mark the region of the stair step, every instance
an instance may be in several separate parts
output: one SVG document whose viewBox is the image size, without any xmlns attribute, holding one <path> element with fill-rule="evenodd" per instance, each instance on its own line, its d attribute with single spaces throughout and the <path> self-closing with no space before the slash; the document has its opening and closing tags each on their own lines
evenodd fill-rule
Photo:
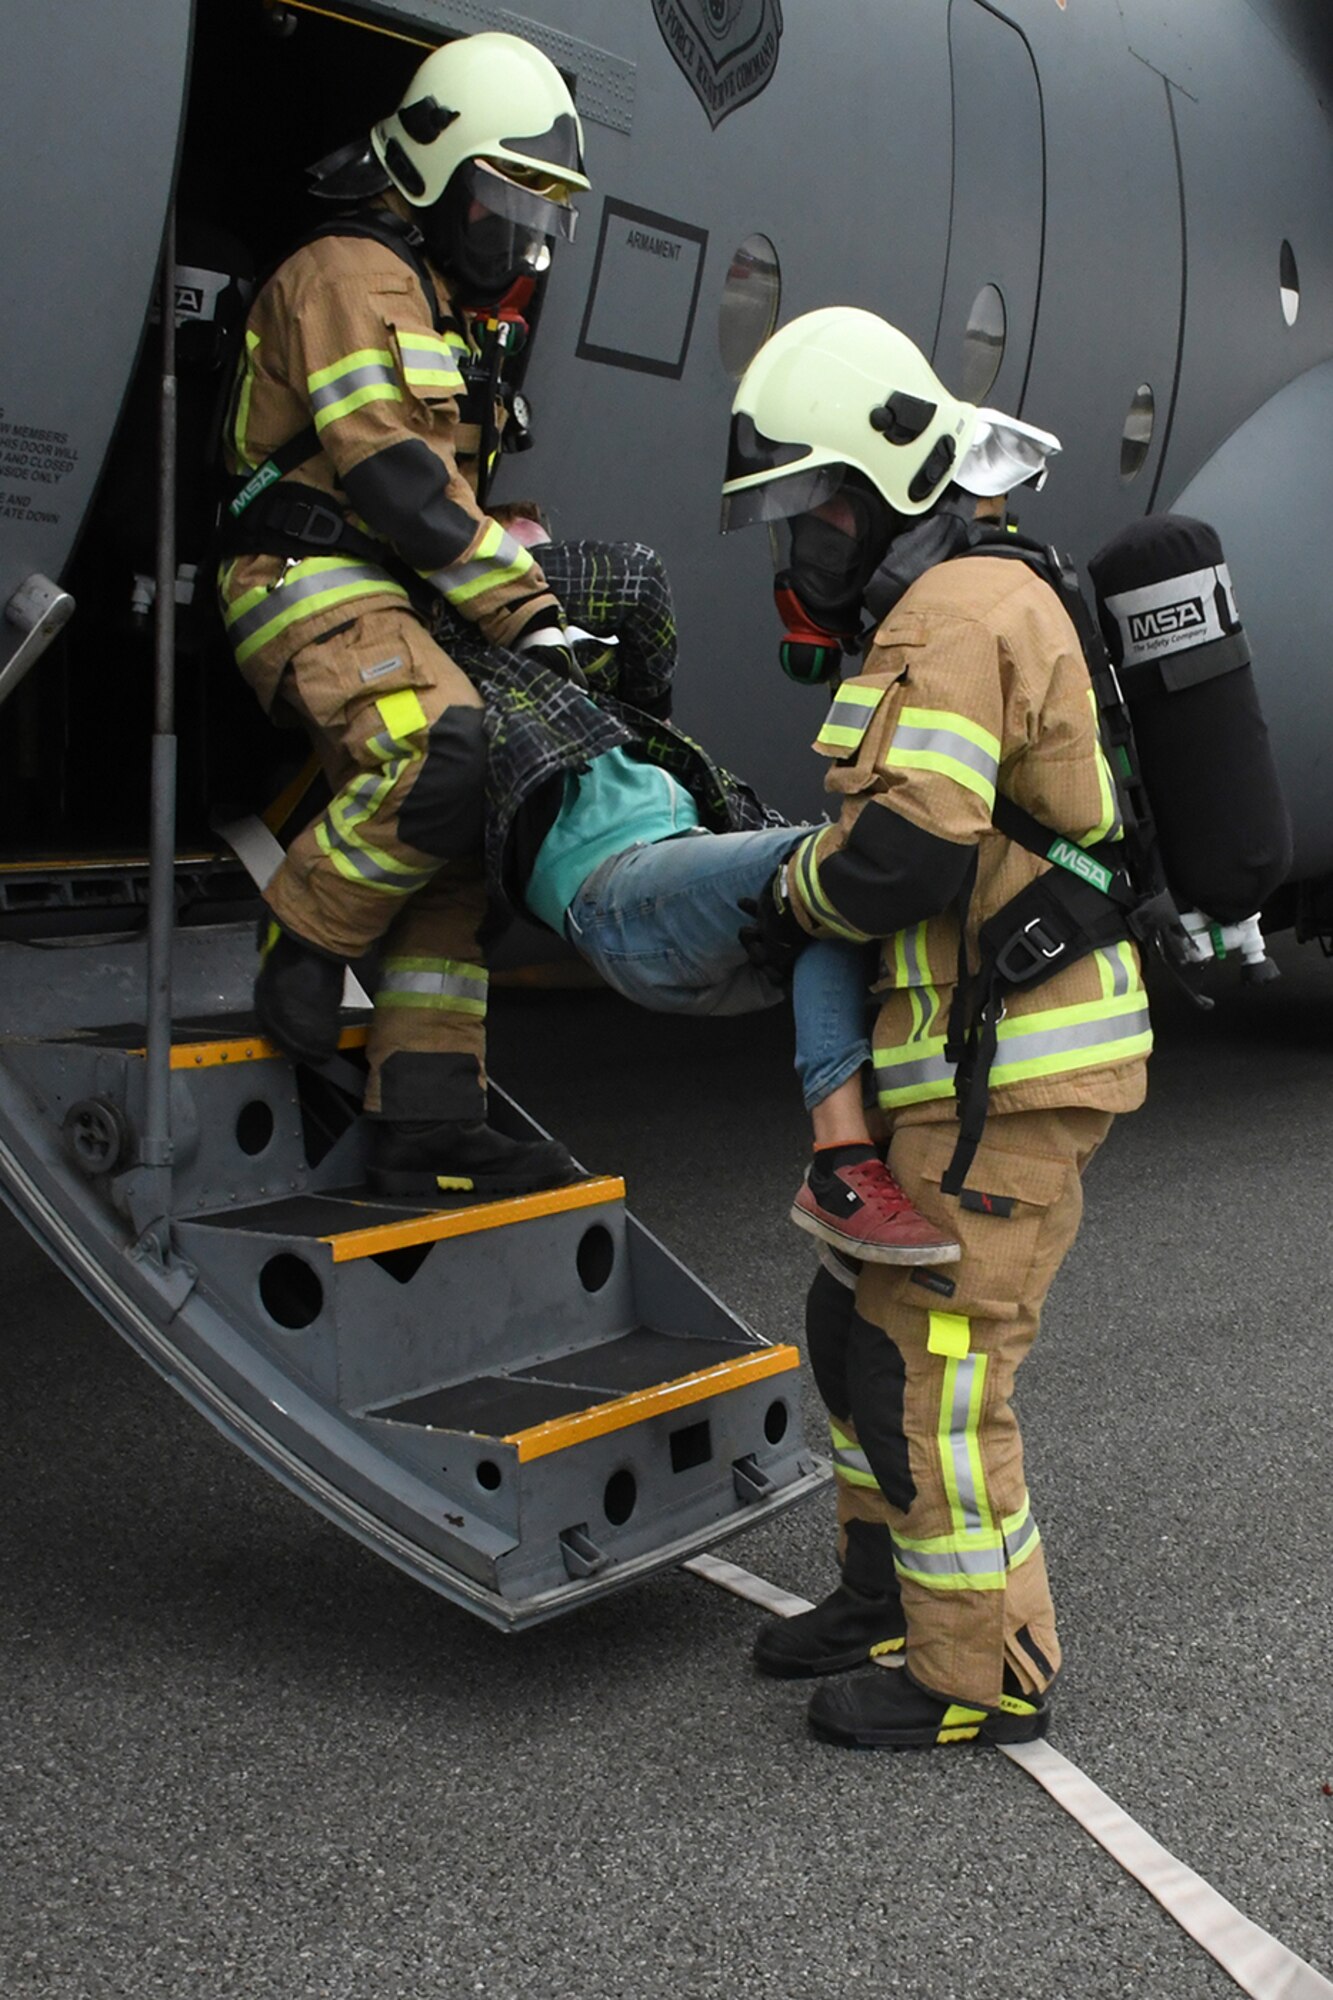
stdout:
<svg viewBox="0 0 1333 2000">
<path fill-rule="evenodd" d="M 640 1326 L 616 1338 L 536 1366 L 472 1378 L 368 1410 L 366 1415 L 393 1422 L 484 1435 L 515 1447 L 520 1461 L 527 1462 L 799 1367 L 799 1352 L 792 1346 L 758 1347 L 712 1339 L 668 1334 Z"/>
<path fill-rule="evenodd" d="M 624 1200 L 625 1184 L 619 1176 L 598 1176 L 563 1187 L 521 1196 L 444 1207 L 413 1205 L 365 1190 L 348 1190 L 326 1195 L 301 1195 L 240 1209 L 213 1212 L 192 1219 L 201 1224 L 287 1238 L 303 1237 L 329 1245 L 335 1265 L 531 1220 Z"/>
</svg>

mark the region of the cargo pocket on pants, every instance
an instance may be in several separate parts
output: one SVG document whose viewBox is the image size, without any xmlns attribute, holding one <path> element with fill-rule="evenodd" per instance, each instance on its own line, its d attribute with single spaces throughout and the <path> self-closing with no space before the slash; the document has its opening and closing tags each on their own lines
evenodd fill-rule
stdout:
<svg viewBox="0 0 1333 2000">
<path fill-rule="evenodd" d="M 1058 1246 L 1050 1241 L 1050 1215 L 1079 1177 L 1073 1161 L 1025 1153 L 982 1138 L 962 1197 L 946 1196 L 939 1186 L 956 1148 L 957 1128 L 951 1124 L 901 1127 L 893 1138 L 888 1164 L 912 1199 L 931 1220 L 960 1237 L 963 1253 L 958 1264 L 940 1266 L 924 1275 L 951 1283 L 952 1291 L 934 1296 L 934 1309 L 977 1319 L 1013 1320 L 1035 1292 L 1038 1305 L 1067 1245 L 1063 1231 Z M 917 1273 L 904 1273 L 901 1297 L 930 1311 L 934 1287 L 916 1282 Z"/>
</svg>

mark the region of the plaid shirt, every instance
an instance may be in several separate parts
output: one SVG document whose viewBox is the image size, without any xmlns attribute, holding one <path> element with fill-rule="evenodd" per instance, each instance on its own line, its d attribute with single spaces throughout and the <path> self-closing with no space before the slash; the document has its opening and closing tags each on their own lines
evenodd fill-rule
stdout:
<svg viewBox="0 0 1333 2000">
<path fill-rule="evenodd" d="M 511 917 L 523 891 L 512 849 L 516 825 L 525 806 L 557 775 L 585 768 L 593 758 L 621 746 L 675 777 L 694 797 L 703 825 L 713 832 L 743 831 L 787 824 L 783 815 L 763 804 L 748 786 L 712 760 L 699 744 L 679 730 L 622 700 L 608 684 L 616 653 L 590 641 L 580 646 L 596 693 L 579 690 L 559 674 L 519 653 L 485 644 L 475 629 L 452 620 L 446 628 L 437 623 L 436 636 L 485 697 L 488 762 L 485 855 L 494 920 Z"/>
</svg>

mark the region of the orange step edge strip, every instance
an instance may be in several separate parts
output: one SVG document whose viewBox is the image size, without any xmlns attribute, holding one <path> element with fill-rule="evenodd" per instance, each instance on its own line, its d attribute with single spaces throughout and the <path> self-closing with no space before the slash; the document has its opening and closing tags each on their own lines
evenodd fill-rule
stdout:
<svg viewBox="0 0 1333 2000">
<path fill-rule="evenodd" d="M 260 1036 L 254 1036 L 209 1042 L 174 1044 L 171 1051 L 170 1066 L 172 1070 L 184 1070 L 258 1061 L 282 1057 L 282 1051 L 273 1043 Z M 348 1027 L 340 1032 L 338 1043 L 340 1050 L 364 1046 L 368 1033 L 367 1024 Z M 135 1056 L 146 1055 L 145 1049 L 135 1049 L 127 1052 Z"/>
<path fill-rule="evenodd" d="M 662 1384 L 505 1437 L 502 1442 L 516 1446 L 520 1463 L 524 1463 L 780 1373 L 793 1371 L 800 1367 L 800 1352 L 791 1345 L 780 1345 L 724 1363 L 670 1383 Z"/>
<path fill-rule="evenodd" d="M 319 1239 L 331 1247 L 334 1264 L 348 1262 L 422 1244 L 510 1225 L 532 1219 L 625 1199 L 625 1183 L 619 1176 L 599 1176 L 564 1188 L 484 1203 L 468 1208 L 433 1211 L 402 1221 L 338 1233 Z"/>
</svg>

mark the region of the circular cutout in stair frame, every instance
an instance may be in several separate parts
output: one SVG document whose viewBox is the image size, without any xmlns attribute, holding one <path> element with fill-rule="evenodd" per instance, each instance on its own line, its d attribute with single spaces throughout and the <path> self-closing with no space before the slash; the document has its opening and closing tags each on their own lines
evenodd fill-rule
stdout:
<svg viewBox="0 0 1333 2000">
<path fill-rule="evenodd" d="M 240 1150 L 252 1158 L 263 1152 L 271 1141 L 275 1128 L 275 1119 L 272 1107 L 260 1098 L 245 1104 L 236 1117 L 235 1135 Z"/>
<path fill-rule="evenodd" d="M 586 1230 L 580 1240 L 576 1256 L 576 1265 L 579 1277 L 586 1292 L 593 1293 L 600 1291 L 610 1279 L 615 1261 L 615 1246 L 609 1230 L 599 1222 Z"/>
<path fill-rule="evenodd" d="M 274 1323 L 287 1330 L 302 1330 L 318 1318 L 323 1306 L 323 1286 L 317 1274 L 300 1258 L 289 1252 L 282 1252 L 269 1259 L 262 1268 L 259 1281 L 260 1298 L 265 1310 Z"/>
<path fill-rule="evenodd" d="M 789 1426 L 789 1413 L 787 1404 L 779 1398 L 771 1404 L 765 1414 L 764 1423 L 764 1433 L 768 1442 L 773 1445 L 780 1443 L 785 1435 Z"/>
<path fill-rule="evenodd" d="M 490 1459 L 482 1459 L 476 1466 L 475 1477 L 478 1484 L 487 1491 L 495 1491 L 501 1486 L 503 1476 L 500 1466 Z"/>
<path fill-rule="evenodd" d="M 627 1468 L 621 1468 L 611 1475 L 607 1482 L 603 1499 L 604 1514 L 612 1526 L 622 1526 L 630 1520 L 637 1503 L 637 1483 L 632 1472 Z"/>
</svg>

